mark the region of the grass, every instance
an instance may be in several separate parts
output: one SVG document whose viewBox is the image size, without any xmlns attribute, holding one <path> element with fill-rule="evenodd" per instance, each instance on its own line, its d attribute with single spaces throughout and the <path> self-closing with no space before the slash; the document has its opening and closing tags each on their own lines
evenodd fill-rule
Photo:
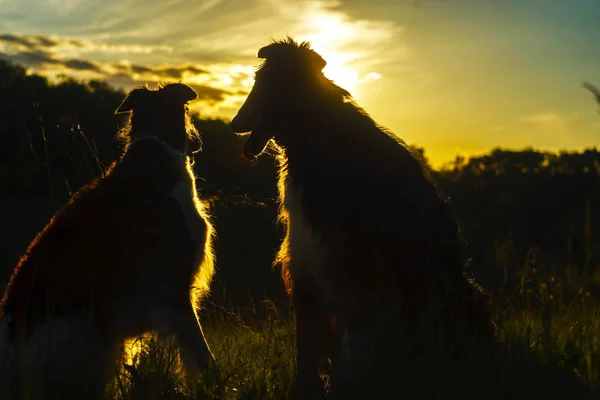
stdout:
<svg viewBox="0 0 600 400">
<path fill-rule="evenodd" d="M 264 301 L 258 306 L 267 316 L 258 319 L 256 310 L 230 310 L 214 305 L 210 306 L 210 313 L 206 312 L 203 324 L 208 341 L 218 361 L 221 375 L 217 381 L 209 372 L 191 385 L 187 380 L 173 343 L 166 341 L 162 342 L 152 335 L 139 339 L 134 345 L 136 352 L 135 356 L 126 355 L 135 367 L 122 368 L 115 382 L 107 389 L 107 398 L 132 399 L 193 399 L 216 398 L 239 399 L 282 399 L 289 395 L 294 371 L 294 331 L 292 319 L 278 311 L 271 301 Z"/>
<path fill-rule="evenodd" d="M 442 359 L 415 359 L 405 365 L 398 361 L 392 374 L 383 374 L 380 379 L 366 385 L 367 393 L 374 393 L 380 383 L 391 380 L 399 397 L 428 399 L 452 397 L 465 398 L 591 398 L 600 395 L 600 302 L 588 291 L 571 278 L 539 277 L 532 268 L 523 270 L 519 283 L 512 290 L 496 293 L 492 302 L 493 317 L 500 346 L 493 359 L 485 351 L 480 359 L 446 362 Z M 107 392 L 107 398 L 134 399 L 196 399 L 213 398 L 236 399 L 284 399 L 289 395 L 294 373 L 294 328 L 288 312 L 280 313 L 270 301 L 264 301 L 256 308 L 267 316 L 258 318 L 256 310 L 248 312 L 211 306 L 204 323 L 208 340 L 219 363 L 223 375 L 217 380 L 207 375 L 192 384 L 187 382 L 176 357 L 176 350 L 168 343 L 159 343 L 155 338 L 145 339 L 135 359 L 135 368 L 122 371 L 117 381 Z"/>
</svg>

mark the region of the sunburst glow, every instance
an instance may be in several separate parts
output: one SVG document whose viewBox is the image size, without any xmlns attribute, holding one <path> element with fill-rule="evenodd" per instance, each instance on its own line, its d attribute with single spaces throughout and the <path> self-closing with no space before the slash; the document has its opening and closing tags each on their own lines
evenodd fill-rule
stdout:
<svg viewBox="0 0 600 400">
<path fill-rule="evenodd" d="M 334 12 L 326 11 L 317 8 L 306 16 L 307 27 L 310 33 L 298 36 L 298 40 L 306 40 L 310 42 L 313 49 L 319 53 L 328 63 L 323 72 L 326 76 L 334 81 L 338 85 L 352 92 L 355 91 L 360 81 L 360 75 L 358 69 L 359 54 L 344 50 L 343 46 L 354 39 L 357 33 L 352 25 L 344 20 L 343 15 Z"/>
</svg>

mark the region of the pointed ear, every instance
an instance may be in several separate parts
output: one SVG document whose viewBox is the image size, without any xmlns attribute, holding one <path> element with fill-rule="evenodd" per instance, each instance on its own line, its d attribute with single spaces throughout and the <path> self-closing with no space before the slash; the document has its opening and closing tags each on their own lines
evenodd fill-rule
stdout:
<svg viewBox="0 0 600 400">
<path fill-rule="evenodd" d="M 115 114 L 118 114 L 132 111 L 143 103 L 148 93 L 148 90 L 144 88 L 136 88 L 129 92 L 129 93 L 115 112 Z"/>
<path fill-rule="evenodd" d="M 257 54 L 257 58 L 264 59 L 266 59 L 272 57 L 274 52 L 275 47 L 271 44 L 263 47 L 258 50 Z"/>
<path fill-rule="evenodd" d="M 188 102 L 197 98 L 197 94 L 192 88 L 187 85 L 180 83 L 173 83 L 165 86 L 160 90 L 169 97 L 169 99 L 177 103 L 184 104 Z"/>
<path fill-rule="evenodd" d="M 277 57 L 278 53 L 283 56 L 282 51 L 286 51 L 284 48 L 275 44 L 271 44 L 263 47 L 257 52 L 257 58 L 266 59 Z M 306 56 L 311 67 L 314 71 L 320 72 L 326 65 L 326 61 L 317 53 L 313 50 L 309 49 L 306 49 Z M 304 54 L 301 56 L 304 57 Z"/>
<path fill-rule="evenodd" d="M 319 54 L 312 50 L 309 50 L 309 58 L 311 65 L 315 70 L 319 72 L 323 70 L 324 69 L 327 63 L 326 62 Z"/>
</svg>

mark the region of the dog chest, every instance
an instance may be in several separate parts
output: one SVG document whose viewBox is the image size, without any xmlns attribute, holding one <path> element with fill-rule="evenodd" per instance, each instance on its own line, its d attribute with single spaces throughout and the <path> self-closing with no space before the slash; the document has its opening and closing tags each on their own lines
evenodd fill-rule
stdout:
<svg viewBox="0 0 600 400">
<path fill-rule="evenodd" d="M 288 248 L 292 261 L 290 265 L 292 276 L 309 275 L 322 286 L 327 286 L 326 269 L 326 244 L 322 239 L 321 235 L 311 227 L 306 218 L 305 214 L 301 201 L 302 194 L 300 189 L 295 188 L 289 177 L 285 185 L 285 189 L 283 205 L 287 214 L 288 233 L 286 238 Z"/>
<path fill-rule="evenodd" d="M 201 213 L 201 205 L 199 200 L 196 195 L 194 185 L 190 176 L 186 172 L 170 194 L 178 203 L 184 215 L 188 231 L 196 246 L 196 266 L 200 263 L 202 255 L 202 250 L 205 244 L 206 238 L 207 224 Z"/>
</svg>

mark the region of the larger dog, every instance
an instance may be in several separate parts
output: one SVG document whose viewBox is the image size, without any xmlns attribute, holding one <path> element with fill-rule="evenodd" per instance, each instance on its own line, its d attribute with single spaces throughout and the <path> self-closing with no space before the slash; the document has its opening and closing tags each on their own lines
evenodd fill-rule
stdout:
<svg viewBox="0 0 600 400">
<path fill-rule="evenodd" d="M 16 267 L 0 304 L 1 323 L 4 333 L 2 348 L 10 350 L 9 366 L 20 383 L 16 389 L 25 397 L 44 394 L 53 398 L 59 393 L 70 398 L 89 398 L 101 394 L 115 364 L 117 351 L 123 340 L 153 330 L 165 335 L 174 335 L 181 350 L 183 361 L 191 372 L 203 371 L 215 362 L 197 319 L 196 307 L 202 296 L 207 293 L 214 269 L 211 243 L 213 232 L 206 206 L 199 200 L 188 154 L 189 142 L 199 135 L 189 120 L 187 103 L 196 98 L 196 92 L 182 84 L 167 84 L 154 91 L 144 87 L 131 91 L 116 112 L 130 114 L 129 125 L 120 132 L 127 144 L 121 160 L 104 175 L 79 190 L 35 238 Z"/>
<path fill-rule="evenodd" d="M 266 45 L 257 52 L 264 61 L 257 71 L 253 88 L 230 125 L 236 133 L 250 133 L 242 151 L 247 160 L 254 160 L 273 139 L 279 151 L 280 170 L 279 174 L 280 216 L 288 229 L 277 258 L 295 311 L 297 342 L 297 375 L 293 391 L 296 398 L 318 398 L 325 393 L 319 375 L 319 364 L 326 358 L 332 358 L 332 387 L 345 398 L 351 395 L 351 383 L 374 365 L 385 350 L 382 339 L 395 327 L 400 327 L 403 342 L 412 350 L 422 352 L 433 349 L 443 340 L 446 348 L 480 335 L 492 337 L 485 300 L 463 275 L 464 259 L 457 225 L 435 186 L 424 163 L 395 136 L 375 123 L 366 112 L 354 103 L 349 93 L 326 78 L 322 72 L 327 62 L 307 44 L 288 39 Z"/>
</svg>

